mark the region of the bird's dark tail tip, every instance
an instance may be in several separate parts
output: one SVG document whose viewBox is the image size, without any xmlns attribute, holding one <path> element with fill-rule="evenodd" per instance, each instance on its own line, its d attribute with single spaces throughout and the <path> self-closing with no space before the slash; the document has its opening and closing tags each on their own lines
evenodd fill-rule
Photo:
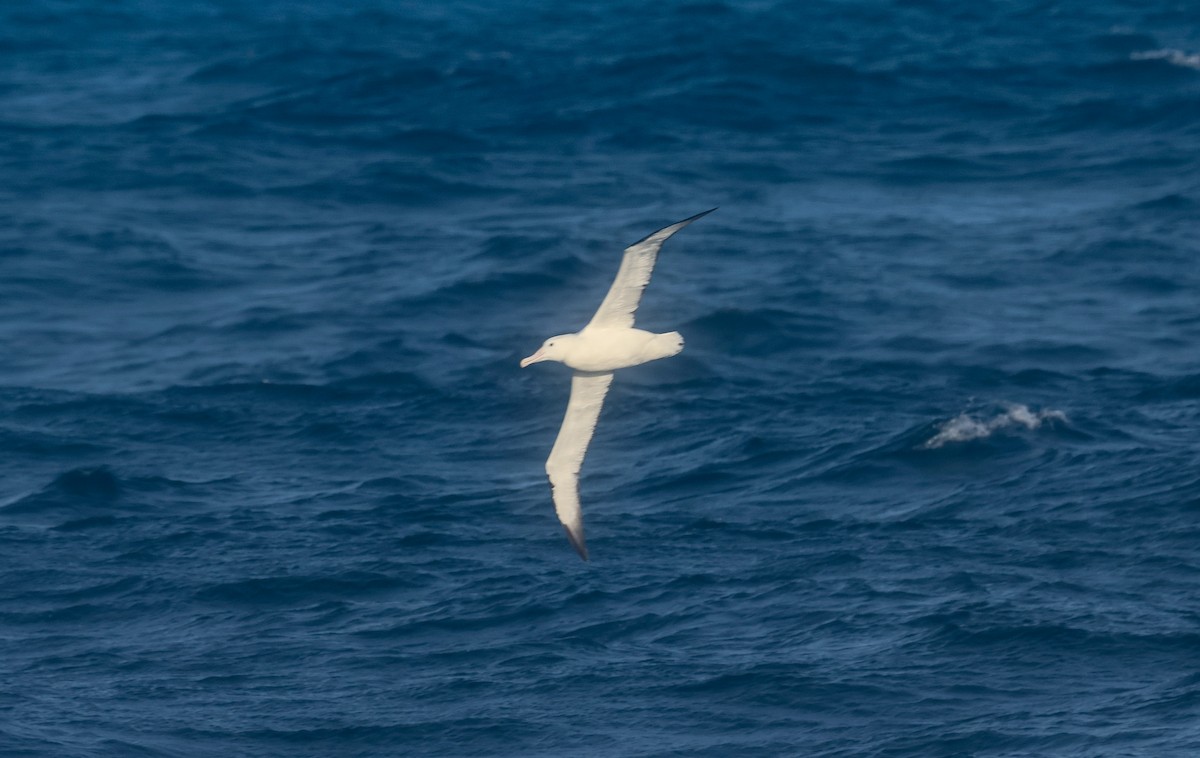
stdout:
<svg viewBox="0 0 1200 758">
<path fill-rule="evenodd" d="M 585 543 L 583 530 L 581 525 L 574 531 L 568 526 L 564 524 L 564 529 L 570 543 L 580 556 L 583 561 L 589 561 L 588 551 Z"/>
</svg>

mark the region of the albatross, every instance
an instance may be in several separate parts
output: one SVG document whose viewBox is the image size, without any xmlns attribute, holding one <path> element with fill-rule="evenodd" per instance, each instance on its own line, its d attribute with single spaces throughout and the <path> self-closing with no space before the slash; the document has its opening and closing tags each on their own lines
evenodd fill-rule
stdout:
<svg viewBox="0 0 1200 758">
<path fill-rule="evenodd" d="M 615 370 L 633 366 L 676 355 L 683 349 L 684 341 L 679 332 L 656 333 L 634 328 L 634 314 L 651 276 L 659 250 L 667 239 L 694 221 L 712 212 L 714 208 L 660 229 L 626 248 L 614 281 L 591 321 L 579 332 L 549 337 L 536 352 L 520 361 L 521 368 L 547 360 L 561 362 L 574 370 L 569 401 L 562 424 L 545 466 L 557 515 L 571 544 L 584 561 L 588 561 L 578 489 L 578 475 Z"/>
</svg>

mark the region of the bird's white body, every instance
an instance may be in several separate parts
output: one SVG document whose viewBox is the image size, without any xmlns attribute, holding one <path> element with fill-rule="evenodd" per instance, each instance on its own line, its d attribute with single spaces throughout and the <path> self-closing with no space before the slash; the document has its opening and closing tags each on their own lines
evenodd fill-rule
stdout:
<svg viewBox="0 0 1200 758">
<path fill-rule="evenodd" d="M 635 328 L 598 328 L 589 326 L 578 333 L 554 337 L 547 341 L 547 346 L 533 356 L 536 360 L 528 360 L 523 365 L 544 360 L 557 360 L 578 371 L 591 372 L 605 372 L 640 365 L 647 362 L 675 355 L 682 351 L 684 343 L 682 335 L 678 332 L 658 334 Z"/>
<path fill-rule="evenodd" d="M 634 315 L 645 287 L 649 282 L 658 252 L 665 240 L 690 223 L 712 211 L 707 211 L 655 232 L 626 249 L 617 275 L 605 299 L 589 324 L 579 332 L 551 337 L 532 355 L 520 361 L 522 367 L 546 360 L 560 361 L 574 370 L 571 395 L 561 428 L 546 464 L 558 517 L 566 530 L 569 540 L 584 560 L 588 558 L 578 494 L 578 475 L 615 370 L 629 367 L 678 354 L 683 348 L 684 340 L 678 332 L 659 334 L 634 328 Z"/>
</svg>

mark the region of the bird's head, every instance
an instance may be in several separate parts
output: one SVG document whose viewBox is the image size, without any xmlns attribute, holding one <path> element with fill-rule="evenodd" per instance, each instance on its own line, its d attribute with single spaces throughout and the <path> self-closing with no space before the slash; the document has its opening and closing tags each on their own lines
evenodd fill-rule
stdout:
<svg viewBox="0 0 1200 758">
<path fill-rule="evenodd" d="M 520 365 L 523 368 L 535 363 L 548 360 L 562 361 L 568 356 L 570 349 L 576 338 L 575 334 L 567 334 L 552 337 L 546 340 L 535 353 L 521 360 Z"/>
</svg>

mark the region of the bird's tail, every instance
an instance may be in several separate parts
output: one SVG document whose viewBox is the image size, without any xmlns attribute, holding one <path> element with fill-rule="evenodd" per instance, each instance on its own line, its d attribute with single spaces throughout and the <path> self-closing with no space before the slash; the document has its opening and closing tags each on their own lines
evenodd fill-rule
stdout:
<svg viewBox="0 0 1200 758">
<path fill-rule="evenodd" d="M 678 331 L 658 335 L 658 341 L 663 353 L 662 357 L 670 357 L 678 354 L 683 350 L 685 342 L 683 337 Z"/>
</svg>

